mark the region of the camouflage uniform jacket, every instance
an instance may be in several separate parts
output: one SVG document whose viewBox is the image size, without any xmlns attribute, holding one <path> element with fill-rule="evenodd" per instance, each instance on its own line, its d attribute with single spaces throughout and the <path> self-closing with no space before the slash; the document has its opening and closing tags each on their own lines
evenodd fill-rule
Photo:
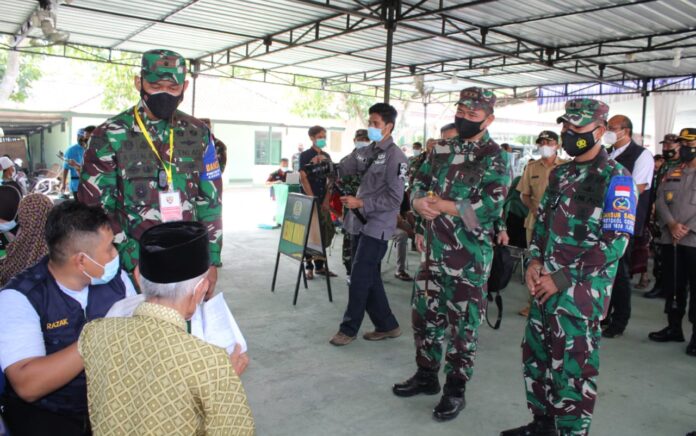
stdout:
<svg viewBox="0 0 696 436">
<path fill-rule="evenodd" d="M 408 190 L 412 192 L 415 181 L 415 177 L 418 171 L 427 158 L 428 152 L 423 151 L 417 156 L 413 156 L 408 159 Z"/>
<path fill-rule="evenodd" d="M 458 217 L 443 214 L 434 220 L 432 228 L 435 238 L 454 249 L 459 249 L 484 242 L 491 252 L 490 242 L 494 234 L 494 225 L 500 222 L 503 205 L 510 185 L 512 173 L 508 156 L 490 137 L 486 131 L 482 140 L 475 142 L 467 142 L 457 137 L 435 145 L 428 158 L 420 167 L 414 180 L 412 200 L 426 196 L 428 191 L 432 191 L 445 200 L 455 201 L 459 213 Z M 416 213 L 416 233 L 424 234 L 424 220 Z"/>
<path fill-rule="evenodd" d="M 137 267 L 139 251 L 139 238 L 145 230 L 161 222 L 159 203 L 158 171 L 162 166 L 140 130 L 134 116 L 134 108 L 130 108 L 101 124 L 93 133 L 85 156 L 78 197 L 83 203 L 91 205 L 102 205 L 109 217 L 122 265 L 128 272 Z M 207 226 L 209 233 L 211 260 L 213 265 L 221 266 L 222 231 L 221 176 L 214 145 L 210 139 L 210 132 L 204 123 L 180 111 L 175 112 L 173 124 L 174 135 L 173 178 L 174 189 L 181 192 L 183 213 L 183 219 L 187 221 L 197 220 Z M 169 137 L 170 125 L 166 120 L 150 121 L 145 114 L 141 102 L 136 107 L 163 161 L 169 163 Z"/>
<path fill-rule="evenodd" d="M 608 190 L 613 176 L 631 175 L 624 167 L 609 158 L 607 153 L 603 148 L 595 159 L 580 164 L 573 161 L 558 166 L 550 174 L 548 187 L 541 200 L 529 250 L 531 259 L 539 261 L 550 274 L 559 291 L 546 302 L 546 310 L 550 313 L 595 321 L 604 316 L 607 309 L 619 261 L 628 243 L 628 234 L 603 230 L 603 213 Z M 632 193 L 637 192 L 634 184 Z"/>
</svg>

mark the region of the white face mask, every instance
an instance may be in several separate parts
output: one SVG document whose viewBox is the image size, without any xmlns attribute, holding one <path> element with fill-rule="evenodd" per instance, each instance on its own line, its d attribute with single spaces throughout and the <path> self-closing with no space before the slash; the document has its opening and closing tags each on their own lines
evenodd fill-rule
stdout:
<svg viewBox="0 0 696 436">
<path fill-rule="evenodd" d="M 555 155 L 556 153 L 556 148 L 552 146 L 540 146 L 539 148 L 542 158 L 549 158 Z"/>
<path fill-rule="evenodd" d="M 368 141 L 355 141 L 354 144 L 356 149 L 359 149 L 367 146 L 371 143 Z"/>
<path fill-rule="evenodd" d="M 616 133 L 612 131 L 606 131 L 602 138 L 602 144 L 610 145 L 614 145 L 618 140 Z"/>
<path fill-rule="evenodd" d="M 421 154 L 421 150 L 417 149 L 414 149 L 413 152 L 413 156 L 416 157 L 420 155 Z"/>
</svg>

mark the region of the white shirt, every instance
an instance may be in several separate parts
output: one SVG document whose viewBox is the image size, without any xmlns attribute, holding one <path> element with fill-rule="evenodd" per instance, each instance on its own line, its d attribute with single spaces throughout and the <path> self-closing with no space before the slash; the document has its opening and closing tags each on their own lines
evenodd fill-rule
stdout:
<svg viewBox="0 0 696 436">
<path fill-rule="evenodd" d="M 6 368 L 19 361 L 33 357 L 41 357 L 46 355 L 45 345 L 39 315 L 25 295 L 14 289 L 5 289 L 0 294 L 0 312 L 2 316 L 2 322 L 0 322 L 0 367 L 4 373 Z M 69 289 L 57 282 L 58 286 L 64 293 L 77 301 L 85 311 L 88 303 L 89 289 L 88 286 L 78 292 Z M 138 294 L 127 274 L 122 270 L 120 278 L 126 287 L 126 298 Z"/>
<path fill-rule="evenodd" d="M 636 185 L 646 185 L 646 190 L 651 188 L 654 170 L 654 159 L 649 150 L 644 148 L 634 165 L 632 176 Z M 618 149 L 614 148 L 610 154 L 610 158 L 615 159 L 625 151 L 630 143 Z"/>
</svg>

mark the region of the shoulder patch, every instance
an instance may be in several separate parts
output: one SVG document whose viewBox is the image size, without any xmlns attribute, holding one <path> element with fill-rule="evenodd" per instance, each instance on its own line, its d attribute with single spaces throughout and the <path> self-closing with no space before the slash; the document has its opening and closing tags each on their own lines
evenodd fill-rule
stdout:
<svg viewBox="0 0 696 436">
<path fill-rule="evenodd" d="M 399 166 L 399 178 L 405 183 L 408 179 L 408 164 L 406 163 L 400 163 Z"/>
<path fill-rule="evenodd" d="M 203 158 L 203 162 L 204 168 L 200 179 L 208 181 L 220 179 L 222 175 L 221 169 L 218 161 L 214 143 L 211 136 Z"/>
<path fill-rule="evenodd" d="M 625 233 L 633 236 L 636 217 L 637 201 L 638 197 L 635 185 L 631 176 L 621 175 L 612 177 L 605 197 L 603 214 L 602 215 L 602 227 L 604 231 L 609 231 Z"/>
</svg>

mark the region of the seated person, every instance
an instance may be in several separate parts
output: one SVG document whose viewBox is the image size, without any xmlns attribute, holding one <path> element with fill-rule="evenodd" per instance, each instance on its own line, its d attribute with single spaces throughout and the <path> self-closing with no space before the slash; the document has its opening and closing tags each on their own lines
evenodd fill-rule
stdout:
<svg viewBox="0 0 696 436">
<path fill-rule="evenodd" d="M 84 324 L 91 320 L 103 317 L 115 302 L 136 293 L 128 277 L 119 267 L 119 257 L 113 242 L 114 237 L 107 217 L 101 208 L 89 206 L 70 200 L 55 207 L 49 214 L 45 232 L 49 254 L 34 265 L 10 280 L 0 292 L 0 311 L 2 318 L 0 325 L 0 365 L 8 382 L 0 399 L 2 416 L 12 436 L 31 435 L 89 435 L 86 383 L 82 360 L 77 350 L 77 340 Z"/>
<path fill-rule="evenodd" d="M 279 183 L 285 183 L 288 171 L 289 161 L 286 157 L 280 160 L 280 167 L 269 175 L 266 182 L 266 186 L 270 186 L 270 194 L 272 199 L 275 200 L 274 192 L 272 185 Z"/>
<path fill-rule="evenodd" d="M 4 260 L 0 259 L 0 286 L 4 285 L 13 277 L 34 264 L 48 254 L 48 248 L 44 236 L 45 228 L 48 215 L 53 207 L 53 201 L 48 197 L 41 194 L 29 194 L 20 201 L 17 214 L 17 225 L 19 229 L 14 240 L 7 245 L 7 256 Z"/>
<path fill-rule="evenodd" d="M 83 358 L 87 377 L 90 420 L 96 434 L 221 435 L 254 435 L 254 421 L 247 403 L 246 395 L 235 368 L 241 349 L 239 345 L 230 359 L 225 349 L 207 343 L 187 333 L 187 322 L 203 300 L 210 285 L 207 276 L 210 265 L 208 234 L 205 226 L 197 222 L 171 222 L 152 227 L 143 233 L 140 242 L 140 284 L 146 300 L 136 308 L 133 317 L 99 319 L 86 325 L 79 340 L 78 349 Z"/>
</svg>

